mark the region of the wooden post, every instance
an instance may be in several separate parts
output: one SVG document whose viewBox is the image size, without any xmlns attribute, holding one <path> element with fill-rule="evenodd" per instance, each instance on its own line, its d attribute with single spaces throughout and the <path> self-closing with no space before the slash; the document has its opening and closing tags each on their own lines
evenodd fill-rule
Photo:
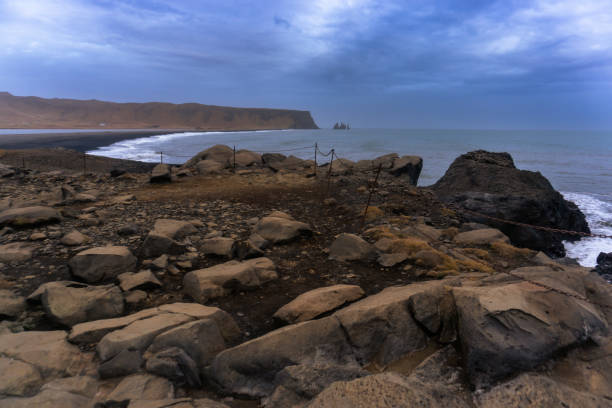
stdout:
<svg viewBox="0 0 612 408">
<path fill-rule="evenodd" d="M 316 179 L 317 173 L 317 157 L 318 143 L 315 143 L 314 160 L 314 175 Z"/>
<path fill-rule="evenodd" d="M 331 149 L 331 156 L 330 165 L 328 170 L 327 181 L 327 185 L 326 196 L 330 195 L 329 194 L 330 185 L 332 168 L 334 158 L 335 154 L 335 150 L 333 149 Z"/>
<path fill-rule="evenodd" d="M 163 153 L 164 152 L 160 151 L 160 164 L 163 164 Z"/>
<path fill-rule="evenodd" d="M 86 153 L 84 153 L 83 156 L 83 175 L 87 174 L 86 173 Z"/>
<path fill-rule="evenodd" d="M 370 190 L 366 206 L 364 212 L 361 225 L 361 230 L 364 227 L 368 210 L 368 209 L 370 205 L 372 196 L 376 186 L 382 167 L 382 163 L 380 163 L 378 168 L 374 182 Z"/>
<path fill-rule="evenodd" d="M 233 149 L 233 170 L 235 173 L 236 167 L 236 148 L 234 144 Z"/>
</svg>

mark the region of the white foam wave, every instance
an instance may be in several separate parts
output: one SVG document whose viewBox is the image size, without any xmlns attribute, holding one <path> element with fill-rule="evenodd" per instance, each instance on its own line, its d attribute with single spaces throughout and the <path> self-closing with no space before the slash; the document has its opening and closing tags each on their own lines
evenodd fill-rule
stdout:
<svg viewBox="0 0 612 408">
<path fill-rule="evenodd" d="M 608 197 L 594 194 L 572 193 L 562 193 L 566 199 L 575 203 L 582 211 L 585 215 L 592 233 L 612 236 L 612 197 Z M 564 242 L 568 258 L 569 257 L 577 259 L 581 265 L 591 267 L 596 265 L 596 259 L 600 252 L 612 252 L 612 239 L 587 237 L 575 242 Z"/>
</svg>

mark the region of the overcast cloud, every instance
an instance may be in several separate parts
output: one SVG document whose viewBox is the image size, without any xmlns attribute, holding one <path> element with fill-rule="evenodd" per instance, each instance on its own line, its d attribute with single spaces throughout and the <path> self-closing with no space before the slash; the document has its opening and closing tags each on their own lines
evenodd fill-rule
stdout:
<svg viewBox="0 0 612 408">
<path fill-rule="evenodd" d="M 612 0 L 507 1 L 440 1 L 316 0 L 306 1 L 88 0 L 0 0 L 0 89 L 14 94 L 122 101 L 146 101 L 197 102 L 222 105 L 293 108 L 311 110 L 319 126 L 329 126 L 337 120 L 349 121 L 356 127 L 515 128 L 612 128 L 612 116 L 609 107 L 612 95 Z"/>
</svg>

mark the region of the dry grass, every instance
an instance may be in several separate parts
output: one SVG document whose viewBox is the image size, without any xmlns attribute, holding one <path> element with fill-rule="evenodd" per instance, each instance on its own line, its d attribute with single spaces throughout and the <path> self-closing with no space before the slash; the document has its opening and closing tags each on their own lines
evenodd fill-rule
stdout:
<svg viewBox="0 0 612 408">
<path fill-rule="evenodd" d="M 501 241 L 497 241 L 490 244 L 491 250 L 500 256 L 504 258 L 517 258 L 528 259 L 534 256 L 536 252 L 529 249 L 523 248 L 519 248 Z"/>
</svg>

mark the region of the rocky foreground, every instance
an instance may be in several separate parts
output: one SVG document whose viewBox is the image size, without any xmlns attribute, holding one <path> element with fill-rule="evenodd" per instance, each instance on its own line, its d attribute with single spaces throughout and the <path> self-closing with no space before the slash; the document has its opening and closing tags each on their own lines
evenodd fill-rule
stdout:
<svg viewBox="0 0 612 408">
<path fill-rule="evenodd" d="M 76 174 L 68 170 L 40 171 L 0 165 L 0 326 L 0 406 L 5 407 L 405 407 L 612 407 L 612 287 L 596 273 L 564 258 L 554 259 L 517 241 L 523 236 L 474 222 L 443 203 L 463 200 L 481 212 L 505 195 L 517 195 L 516 186 L 527 184 L 534 194 L 556 198 L 545 183 L 536 183 L 502 157 L 483 152 L 467 155 L 465 166 L 501 176 L 516 189 L 504 193 L 497 185 L 494 199 L 477 183 L 454 183 L 453 194 L 440 194 L 441 186 L 464 171 L 456 166 L 432 190 L 415 187 L 423 164 L 419 157 L 390 155 L 355 163 L 344 159 L 314 170 L 314 163 L 293 157 L 240 151 L 233 169 L 233 151 L 217 145 L 199 154 L 180 168 L 161 164 L 150 173 L 125 172 Z M 555 225 L 554 217 L 572 204 L 558 200 L 555 213 L 541 216 L 543 225 Z M 383 168 L 369 211 L 364 212 L 377 167 Z M 546 236 L 533 247 L 554 252 L 555 244 Z"/>
</svg>

